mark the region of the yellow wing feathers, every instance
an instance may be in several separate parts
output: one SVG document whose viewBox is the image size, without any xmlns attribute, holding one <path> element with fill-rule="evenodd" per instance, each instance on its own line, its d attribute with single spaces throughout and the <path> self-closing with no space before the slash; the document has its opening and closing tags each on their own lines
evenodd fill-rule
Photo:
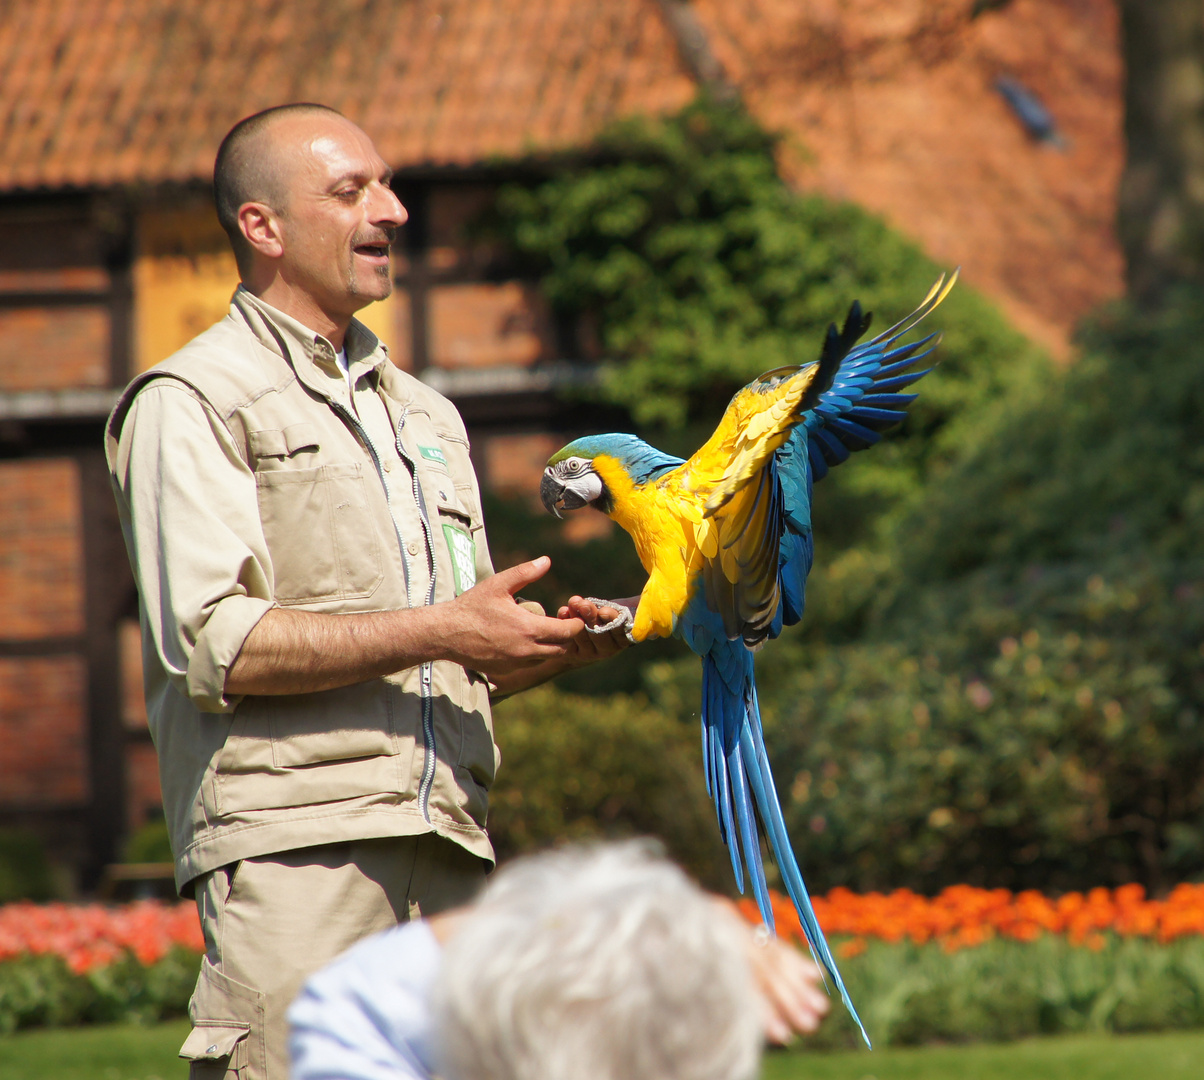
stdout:
<svg viewBox="0 0 1204 1080">
<path fill-rule="evenodd" d="M 687 462 L 651 483 L 637 487 L 621 463 L 605 454 L 594 457 L 593 466 L 612 496 L 611 517 L 630 534 L 649 579 L 641 595 L 632 633 L 636 640 L 672 634 L 677 615 L 684 611 L 705 573 L 710 594 L 725 594 L 724 610 L 738 612 L 739 622 L 728 629 L 733 634 L 772 617 L 779 599 L 776 577 L 777 538 L 767 526 L 770 498 L 766 480 L 750 483 L 798 422 L 798 407 L 820 366 L 814 363 L 770 372 L 735 395 L 713 435 Z"/>
<path fill-rule="evenodd" d="M 683 483 L 689 462 L 656 481 L 637 488 L 620 462 L 600 454 L 592 464 L 612 495 L 611 517 L 631 535 L 638 555 L 649 577 L 636 612 L 632 636 L 638 641 L 653 636 L 671 636 L 677 617 L 688 605 L 692 593 L 706 576 L 709 591 L 731 598 L 725 607 L 738 613 L 742 624 L 755 624 L 772 617 L 779 601 L 776 576 L 777 538 L 767 521 L 770 505 L 768 477 L 736 489 L 717 512 L 707 515 L 697 492 Z"/>
<path fill-rule="evenodd" d="M 799 404 L 820 369 L 817 362 L 797 368 L 780 369 L 768 373 L 735 395 L 711 438 L 681 468 L 683 486 L 687 486 L 698 496 L 705 496 L 704 512 L 709 516 L 721 507 L 757 473 L 784 442 L 799 419 Z"/>
</svg>

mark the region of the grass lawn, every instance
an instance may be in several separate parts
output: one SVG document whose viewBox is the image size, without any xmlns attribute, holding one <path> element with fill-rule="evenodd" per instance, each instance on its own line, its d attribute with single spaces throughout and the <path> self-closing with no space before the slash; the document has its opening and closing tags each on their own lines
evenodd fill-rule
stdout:
<svg viewBox="0 0 1204 1080">
<path fill-rule="evenodd" d="M 807 1054 L 800 1051 L 772 1053 L 766 1059 L 762 1080 L 1006 1080 L 1195 1080 L 1204 1075 L 1204 1031 L 1119 1036 L 1080 1035 L 1030 1039 L 1012 1043 L 888 1049 L 869 1051 Z"/>
<path fill-rule="evenodd" d="M 872 1052 L 808 1053 L 797 1051 L 768 1055 L 763 1080 L 1197 1080 L 1204 1072 L 1204 1032 L 1125 1036 L 1074 1036 L 1027 1040 L 1009 1044 L 879 1050 Z M 189 1028 L 185 1021 L 146 1027 L 123 1025 L 30 1031 L 0 1038 L 0 1080 L 185 1080 L 188 1069 L 175 1055 Z"/>
<path fill-rule="evenodd" d="M 188 1065 L 176 1055 L 190 1028 L 187 1020 L 151 1025 L 105 1025 L 50 1029 L 36 1029 L 0 1037 L 0 1080 L 187 1080 Z"/>
</svg>

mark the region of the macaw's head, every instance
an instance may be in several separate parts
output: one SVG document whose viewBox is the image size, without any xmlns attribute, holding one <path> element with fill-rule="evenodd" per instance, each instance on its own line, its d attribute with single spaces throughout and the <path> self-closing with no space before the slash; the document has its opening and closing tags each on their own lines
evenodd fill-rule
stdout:
<svg viewBox="0 0 1204 1080">
<path fill-rule="evenodd" d="M 563 511 L 591 505 L 609 515 L 614 508 L 614 500 L 625 489 L 645 483 L 682 463 L 681 459 L 664 454 L 631 434 L 608 434 L 585 437 L 571 442 L 551 457 L 544 471 L 540 487 L 541 500 L 548 511 L 560 518 Z"/>
</svg>

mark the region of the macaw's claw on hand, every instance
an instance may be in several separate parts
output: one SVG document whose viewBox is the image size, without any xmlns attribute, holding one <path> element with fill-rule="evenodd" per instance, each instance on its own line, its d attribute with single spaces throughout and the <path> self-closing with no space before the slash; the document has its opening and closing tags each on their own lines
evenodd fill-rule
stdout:
<svg viewBox="0 0 1204 1080">
<path fill-rule="evenodd" d="M 597 634 L 604 634 L 616 629 L 623 629 L 626 633 L 628 640 L 634 642 L 631 632 L 634 622 L 633 612 L 625 605 L 617 601 L 590 597 L 583 598 L 600 608 L 605 607 L 616 610 L 618 614 L 615 618 L 606 623 L 594 626 L 586 626 L 590 633 Z"/>
</svg>

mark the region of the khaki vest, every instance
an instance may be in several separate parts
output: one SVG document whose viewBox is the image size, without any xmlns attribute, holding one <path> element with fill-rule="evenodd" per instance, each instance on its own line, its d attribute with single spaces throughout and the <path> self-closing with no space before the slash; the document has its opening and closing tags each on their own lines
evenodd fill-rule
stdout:
<svg viewBox="0 0 1204 1080">
<path fill-rule="evenodd" d="M 489 567 L 477 487 L 462 422 L 450 402 L 382 357 L 375 376 L 395 432 L 398 451 L 411 470 L 420 517 L 412 536 L 395 526 L 375 457 L 357 431 L 357 420 L 324 392 L 311 364 L 258 304 L 239 291 L 227 317 L 128 386 L 105 428 L 109 469 L 116 463 L 124 419 L 137 392 L 154 379 L 179 379 L 215 410 L 256 478 L 259 514 L 270 559 L 270 600 L 279 606 L 317 612 L 369 612 L 450 600 Z M 435 831 L 484 859 L 494 858 L 485 830 L 488 792 L 499 758 L 492 734 L 487 682 L 452 662 L 439 661 L 345 688 L 298 696 L 247 696 L 228 712 L 203 712 L 170 681 L 148 677 L 148 715 L 159 758 L 163 793 L 180 888 L 197 875 L 242 858 L 337 841 Z M 407 595 L 407 559 L 433 559 L 432 596 Z M 123 527 L 129 545 L 132 509 L 113 475 Z M 365 327 L 353 321 L 349 342 L 380 348 Z M 144 662 L 162 665 L 147 643 L 144 624 Z"/>
</svg>

